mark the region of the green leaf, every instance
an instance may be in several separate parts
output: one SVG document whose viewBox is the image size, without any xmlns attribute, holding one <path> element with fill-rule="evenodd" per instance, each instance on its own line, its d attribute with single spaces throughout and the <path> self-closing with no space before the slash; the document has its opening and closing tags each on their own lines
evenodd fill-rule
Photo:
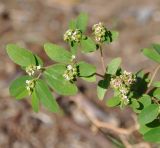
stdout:
<svg viewBox="0 0 160 148">
<path fill-rule="evenodd" d="M 73 55 L 76 55 L 77 53 L 79 43 L 72 43 L 70 44 L 71 52 Z"/>
<path fill-rule="evenodd" d="M 144 135 L 144 134 L 150 130 L 151 128 L 144 124 L 145 125 L 140 125 L 139 132 Z"/>
<path fill-rule="evenodd" d="M 160 87 L 160 82 L 155 82 L 151 85 L 154 87 Z"/>
<path fill-rule="evenodd" d="M 31 104 L 34 111 L 37 112 L 39 111 L 39 100 L 37 96 L 36 91 L 34 90 L 31 96 L 32 97 L 31 100 Z"/>
<path fill-rule="evenodd" d="M 81 47 L 83 52 L 86 53 L 92 52 L 96 51 L 96 45 L 94 41 L 89 37 L 87 37 L 87 38 L 82 40 L 81 43 Z"/>
<path fill-rule="evenodd" d="M 153 129 L 152 129 L 146 133 L 144 135 L 144 140 L 151 142 L 156 142 L 160 143 L 160 127 L 158 127 Z"/>
<path fill-rule="evenodd" d="M 72 29 L 76 29 L 76 22 L 77 24 L 76 20 L 72 19 L 69 23 L 69 28 Z"/>
<path fill-rule="evenodd" d="M 17 64 L 21 66 L 27 66 L 32 64 L 35 65 L 36 63 L 35 58 L 31 51 L 27 50 L 28 49 L 21 48 L 18 46 L 14 44 L 8 44 L 6 47 L 7 53 L 11 60 Z"/>
<path fill-rule="evenodd" d="M 88 15 L 85 13 L 80 13 L 80 14 L 77 18 L 77 23 L 76 27 L 82 31 L 83 32 L 86 30 L 88 21 Z"/>
<path fill-rule="evenodd" d="M 110 99 L 107 100 L 106 104 L 108 107 L 112 107 L 116 106 L 120 103 L 120 99 L 117 95 L 116 97 L 114 97 Z"/>
<path fill-rule="evenodd" d="M 120 34 L 116 31 L 112 31 L 114 30 L 111 31 L 107 31 L 106 36 L 106 38 L 105 42 L 109 44 L 109 43 L 113 43 L 112 42 L 117 40 L 119 35 Z"/>
<path fill-rule="evenodd" d="M 154 90 L 153 95 L 154 97 L 160 100 L 160 88 L 156 88 L 158 89 Z"/>
<path fill-rule="evenodd" d="M 107 73 L 113 75 L 115 75 L 121 63 L 121 58 L 118 57 L 118 58 L 113 59 L 108 65 L 107 69 Z"/>
<path fill-rule="evenodd" d="M 160 54 L 160 44 L 154 44 L 156 43 L 152 44 L 153 48 Z"/>
<path fill-rule="evenodd" d="M 26 80 L 29 80 L 33 78 L 29 76 L 22 76 L 14 80 L 11 84 L 9 89 L 11 96 L 16 98 L 17 99 L 21 99 L 29 95 L 27 90 L 26 87 Z"/>
<path fill-rule="evenodd" d="M 75 95 L 77 92 L 77 88 L 75 84 L 68 81 L 64 79 L 63 75 L 65 70 L 66 70 L 66 66 L 63 64 L 56 64 L 52 66 L 47 69 L 44 73 L 45 78 L 50 86 L 52 88 L 58 93 L 62 95 Z"/>
<path fill-rule="evenodd" d="M 140 106 L 139 102 L 135 99 L 131 99 L 131 104 L 130 105 L 135 113 L 139 113 L 140 111 L 138 109 Z"/>
<path fill-rule="evenodd" d="M 46 43 L 44 46 L 45 51 L 48 56 L 53 60 L 57 62 L 67 63 L 71 61 L 71 56 L 72 56 L 70 52 L 59 46 L 51 43 Z"/>
<path fill-rule="evenodd" d="M 82 77 L 87 77 L 93 75 L 96 71 L 96 70 L 95 66 L 82 61 L 78 63 L 77 64 L 79 72 L 79 76 Z"/>
<path fill-rule="evenodd" d="M 144 95 L 138 100 L 142 105 L 141 109 L 145 108 L 151 104 L 151 97 L 148 95 Z"/>
<path fill-rule="evenodd" d="M 55 99 L 50 91 L 48 87 L 44 81 L 39 79 L 40 80 L 37 80 L 36 84 L 35 89 L 37 96 L 45 107 L 50 111 L 53 112 L 57 112 L 59 111 L 59 107 Z"/>
<path fill-rule="evenodd" d="M 34 55 L 36 63 L 36 66 L 40 66 L 38 65 L 43 66 L 43 62 L 41 58 L 39 57 L 40 56 Z"/>
<path fill-rule="evenodd" d="M 139 132 L 144 135 L 146 133 L 152 129 L 159 127 L 160 127 L 160 123 L 159 119 L 155 119 L 155 120 L 149 123 L 144 125 L 140 125 Z"/>
<path fill-rule="evenodd" d="M 149 49 L 145 48 L 144 50 L 143 48 L 143 54 L 150 59 L 156 62 L 160 63 L 160 54 L 156 51 L 153 49 Z"/>
<path fill-rule="evenodd" d="M 157 115 L 158 117 L 159 106 L 155 104 L 152 104 L 143 109 L 141 113 L 140 114 L 139 113 L 138 120 L 140 124 L 145 124 L 151 122 L 155 119 L 156 119 Z"/>
<path fill-rule="evenodd" d="M 110 42 L 116 41 L 118 39 L 119 35 L 120 34 L 116 31 L 112 31 L 114 30 L 110 31 L 111 35 L 110 38 Z"/>
<path fill-rule="evenodd" d="M 108 88 L 110 83 L 110 77 L 107 77 L 107 79 L 101 80 L 98 82 L 97 89 L 97 95 L 100 100 L 104 100 L 103 99 Z"/>
</svg>

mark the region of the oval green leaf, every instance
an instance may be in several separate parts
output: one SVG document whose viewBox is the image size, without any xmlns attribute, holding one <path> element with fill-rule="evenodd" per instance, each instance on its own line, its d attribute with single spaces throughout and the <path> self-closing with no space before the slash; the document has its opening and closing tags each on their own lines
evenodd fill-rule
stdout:
<svg viewBox="0 0 160 148">
<path fill-rule="evenodd" d="M 116 106 L 120 103 L 120 99 L 117 95 L 116 97 L 114 97 L 110 99 L 107 100 L 106 104 L 108 107 L 112 107 Z"/>
<path fill-rule="evenodd" d="M 33 78 L 29 76 L 22 76 L 14 80 L 11 84 L 9 89 L 11 96 L 15 97 L 17 99 L 21 99 L 29 95 L 27 90 L 26 87 L 26 80 L 29 80 Z"/>
<path fill-rule="evenodd" d="M 44 73 L 45 78 L 50 86 L 52 88 L 58 93 L 62 95 L 75 95 L 77 92 L 77 88 L 75 84 L 68 81 L 64 79 L 63 75 L 65 70 L 66 70 L 66 66 L 63 64 L 57 64 L 53 65 L 54 66 L 48 68 Z"/>
<path fill-rule="evenodd" d="M 110 82 L 110 78 L 108 76 L 108 79 L 101 80 L 98 82 L 97 89 L 97 95 L 100 100 L 104 100 L 103 99 L 109 86 Z"/>
<path fill-rule="evenodd" d="M 41 58 L 39 57 L 40 56 L 34 55 L 36 63 L 36 66 L 40 66 L 38 65 L 43 66 L 43 62 Z"/>
<path fill-rule="evenodd" d="M 76 27 L 82 31 L 83 32 L 86 30 L 88 21 L 88 15 L 85 13 L 80 13 L 80 14 L 77 18 L 76 23 Z"/>
<path fill-rule="evenodd" d="M 38 98 L 35 90 L 34 90 L 31 96 L 32 97 L 31 100 L 31 104 L 34 111 L 37 112 L 39 111 L 39 98 Z"/>
<path fill-rule="evenodd" d="M 153 49 L 149 49 L 145 48 L 144 50 L 143 48 L 143 54 L 150 59 L 158 63 L 160 63 L 160 54 L 156 51 Z"/>
<path fill-rule="evenodd" d="M 160 127 L 159 127 L 152 129 L 148 131 L 148 132 L 144 134 L 144 140 L 151 142 L 156 142 L 160 143 Z"/>
<path fill-rule="evenodd" d="M 130 105 L 135 113 L 139 113 L 141 111 L 139 109 L 140 105 L 138 101 L 136 100 L 138 99 L 133 99 L 133 97 L 131 100 L 131 104 Z"/>
<path fill-rule="evenodd" d="M 66 63 L 70 62 L 71 60 L 71 58 L 72 54 L 70 52 L 59 46 L 51 43 L 46 43 L 44 46 L 45 51 L 48 56 L 53 60 L 57 62 Z"/>
<path fill-rule="evenodd" d="M 152 122 L 155 118 L 156 120 L 157 115 L 158 117 L 159 106 L 155 104 L 150 104 L 150 105 L 143 109 L 141 113 L 140 114 L 139 113 L 138 120 L 140 124 L 144 124 Z"/>
<path fill-rule="evenodd" d="M 156 43 L 152 44 L 153 48 L 160 54 L 160 44 L 154 44 Z"/>
<path fill-rule="evenodd" d="M 153 95 L 154 97 L 160 100 L 160 88 L 156 88 L 158 89 L 154 90 Z"/>
<path fill-rule="evenodd" d="M 79 76 L 82 77 L 87 77 L 92 75 L 96 73 L 96 69 L 94 65 L 89 64 L 83 61 L 82 61 L 78 63 L 77 62 L 77 66 L 79 71 Z"/>
<path fill-rule="evenodd" d="M 36 94 L 38 98 L 39 98 L 41 102 L 49 111 L 54 112 L 58 112 L 59 110 L 59 106 L 56 101 L 56 100 L 53 96 L 51 92 L 48 87 L 44 81 L 39 79 L 40 80 L 37 80 L 35 88 Z"/>
<path fill-rule="evenodd" d="M 121 63 L 121 58 L 118 57 L 118 58 L 113 59 L 108 65 L 107 69 L 107 73 L 113 75 L 115 75 Z"/>
<path fill-rule="evenodd" d="M 32 64 L 35 65 L 36 63 L 35 57 L 34 56 L 31 51 L 27 50 L 28 49 L 21 48 L 18 46 L 14 44 L 8 44 L 6 48 L 8 56 L 9 56 L 12 61 L 21 66 L 27 66 Z"/>
<path fill-rule="evenodd" d="M 151 97 L 148 95 L 143 95 L 138 101 L 143 105 L 142 108 L 142 109 L 145 108 L 151 104 Z"/>
<path fill-rule="evenodd" d="M 87 38 L 82 40 L 81 43 L 81 47 L 83 52 L 86 53 L 92 52 L 96 51 L 96 44 L 95 43 L 91 38 L 87 37 Z"/>
</svg>

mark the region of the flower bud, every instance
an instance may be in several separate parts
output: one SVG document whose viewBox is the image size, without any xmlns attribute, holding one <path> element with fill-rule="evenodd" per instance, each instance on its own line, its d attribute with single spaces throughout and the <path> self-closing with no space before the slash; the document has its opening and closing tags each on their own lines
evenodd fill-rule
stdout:
<svg viewBox="0 0 160 148">
<path fill-rule="evenodd" d="M 74 61 L 76 58 L 76 56 L 74 55 L 71 56 L 71 61 Z"/>
<path fill-rule="evenodd" d="M 66 31 L 64 35 L 64 41 L 69 42 L 75 42 L 79 43 L 82 37 L 82 32 L 78 29 L 70 29 Z"/>
</svg>

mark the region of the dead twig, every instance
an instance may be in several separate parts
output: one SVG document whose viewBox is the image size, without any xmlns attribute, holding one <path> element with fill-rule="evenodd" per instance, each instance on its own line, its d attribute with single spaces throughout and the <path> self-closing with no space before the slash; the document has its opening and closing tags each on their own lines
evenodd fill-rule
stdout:
<svg viewBox="0 0 160 148">
<path fill-rule="evenodd" d="M 151 79 L 148 85 L 148 89 L 150 87 L 156 75 L 160 68 L 160 65 L 158 65 L 155 69 L 151 77 Z"/>
<path fill-rule="evenodd" d="M 138 129 L 138 125 L 136 123 L 134 126 L 127 129 L 121 128 L 111 124 L 111 123 L 104 122 L 97 119 L 96 115 L 92 112 L 88 106 L 87 107 L 86 99 L 84 99 L 84 96 L 80 95 L 78 96 L 80 97 L 75 98 L 77 99 L 71 97 L 70 99 L 84 112 L 88 118 L 92 123 L 93 124 L 98 128 L 104 128 L 109 130 L 117 134 L 128 135 L 129 135 Z"/>
</svg>

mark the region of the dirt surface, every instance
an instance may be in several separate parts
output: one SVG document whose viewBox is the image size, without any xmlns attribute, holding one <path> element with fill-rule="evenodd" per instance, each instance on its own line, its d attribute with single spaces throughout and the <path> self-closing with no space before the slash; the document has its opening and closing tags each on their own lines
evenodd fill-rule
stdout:
<svg viewBox="0 0 160 148">
<path fill-rule="evenodd" d="M 79 14 L 79 12 L 84 11 L 88 13 L 90 18 L 89 23 L 88 32 L 91 32 L 92 25 L 100 21 L 104 22 L 108 28 L 112 28 L 120 32 L 119 40 L 104 48 L 105 57 L 105 63 L 109 62 L 112 58 L 121 56 L 123 59 L 123 68 L 129 71 L 136 71 L 142 68 L 146 69 L 148 71 L 152 71 L 156 65 L 147 59 L 139 52 L 141 48 L 148 47 L 155 42 L 160 42 L 160 0 L 136 0 L 132 1 L 126 0 L 42 0 L 0 0 L 0 85 L 0 148 L 109 148 L 116 147 L 110 139 L 115 135 L 107 131 L 103 132 L 99 131 L 94 128 L 81 110 L 71 101 L 69 97 L 56 96 L 59 103 L 64 109 L 65 115 L 57 115 L 49 113 L 43 108 L 37 114 L 32 111 L 29 103 L 29 99 L 26 101 L 17 101 L 9 96 L 8 88 L 10 81 L 22 74 L 22 72 L 19 67 L 12 63 L 6 54 L 5 47 L 7 43 L 15 43 L 27 48 L 39 54 L 47 64 L 53 63 L 47 58 L 43 50 L 43 44 L 46 42 L 51 42 L 59 44 L 67 48 L 66 44 L 63 41 L 63 34 L 67 28 L 69 20 Z M 78 84 L 80 91 L 78 95 L 73 98 L 76 99 L 80 99 L 82 93 L 89 106 L 94 109 L 95 114 L 99 114 L 103 120 L 116 126 L 129 127 L 133 125 L 132 112 L 128 109 L 121 111 L 118 109 L 109 109 L 103 105 L 105 104 L 97 100 L 95 84 L 87 84 L 83 81 L 79 81 Z M 78 58 L 87 60 L 87 61 L 96 65 L 99 72 L 101 72 L 101 68 L 99 60 L 99 53 L 93 53 L 95 54 L 82 55 Z M 134 133 L 133 138 L 131 143 L 135 144 L 143 141 L 141 137 L 138 133 Z M 151 145 L 152 148 L 157 146 Z M 140 147 L 139 145 L 134 148 Z"/>
</svg>

